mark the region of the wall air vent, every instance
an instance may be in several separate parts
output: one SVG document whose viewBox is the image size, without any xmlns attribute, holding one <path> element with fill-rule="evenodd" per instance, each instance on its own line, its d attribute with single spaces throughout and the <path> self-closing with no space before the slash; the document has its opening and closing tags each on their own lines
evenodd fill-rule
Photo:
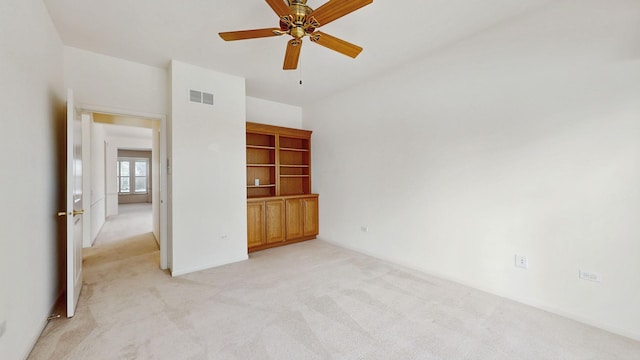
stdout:
<svg viewBox="0 0 640 360">
<path fill-rule="evenodd" d="M 213 105 L 214 103 L 214 99 L 213 94 L 207 93 L 202 93 L 203 103 L 204 104 Z"/>
<path fill-rule="evenodd" d="M 189 100 L 192 102 L 200 103 L 210 105 L 214 105 L 214 95 L 210 93 L 203 92 L 195 90 L 190 90 L 189 95 Z"/>
<path fill-rule="evenodd" d="M 201 103 L 202 101 L 202 93 L 199 91 L 194 90 L 190 90 L 190 101 L 193 102 Z"/>
</svg>

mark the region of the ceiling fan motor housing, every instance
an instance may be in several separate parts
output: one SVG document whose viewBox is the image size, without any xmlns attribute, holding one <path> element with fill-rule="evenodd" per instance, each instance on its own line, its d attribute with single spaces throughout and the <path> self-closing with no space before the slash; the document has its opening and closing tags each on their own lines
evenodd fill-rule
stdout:
<svg viewBox="0 0 640 360">
<path fill-rule="evenodd" d="M 289 6 L 296 5 L 306 5 L 307 1 L 308 0 L 288 0 Z"/>
<path fill-rule="evenodd" d="M 314 31 L 316 29 L 305 26 L 307 21 L 307 16 L 313 12 L 313 9 L 306 5 L 307 0 L 289 0 L 289 7 L 291 14 L 289 18 L 284 21 L 281 21 L 281 28 L 295 38 L 300 39 Z"/>
</svg>

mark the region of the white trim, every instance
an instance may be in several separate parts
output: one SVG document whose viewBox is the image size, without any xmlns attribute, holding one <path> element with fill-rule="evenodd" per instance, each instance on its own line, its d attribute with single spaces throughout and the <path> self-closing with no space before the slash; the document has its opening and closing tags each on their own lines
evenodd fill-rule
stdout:
<svg viewBox="0 0 640 360">
<path fill-rule="evenodd" d="M 91 149 L 91 124 L 93 120 L 91 115 L 89 113 L 81 112 L 82 140 L 82 168 L 83 176 L 82 183 L 83 194 L 82 203 L 82 208 L 84 211 L 82 218 L 83 233 L 82 238 L 82 247 L 84 248 L 92 246 L 91 231 L 92 214 L 91 193 Z"/>
<path fill-rule="evenodd" d="M 37 327 L 35 328 L 37 329 L 41 329 L 34 335 L 29 337 L 32 339 L 27 343 L 31 345 L 26 348 L 26 354 L 23 355 L 22 359 L 27 359 L 35 347 L 40 337 L 44 331 L 49 321 L 45 319 L 45 320 L 41 321 Z"/>
<path fill-rule="evenodd" d="M 221 266 L 241 261 L 244 261 L 249 259 L 248 255 L 244 255 L 236 258 L 232 258 L 218 262 L 190 268 L 180 269 L 173 269 L 171 272 L 171 276 L 174 277 L 185 275 L 191 273 Z"/>
<path fill-rule="evenodd" d="M 88 112 L 94 112 L 115 115 L 140 117 L 160 121 L 160 142 L 159 146 L 160 156 L 160 165 L 158 170 L 160 171 L 160 268 L 164 270 L 168 269 L 168 259 L 169 255 L 168 240 L 168 220 L 169 222 L 167 204 L 170 197 L 168 193 L 168 178 L 166 166 L 168 156 L 167 147 L 167 116 L 164 114 L 141 112 L 132 110 L 112 107 L 108 107 L 92 104 L 83 104 L 78 104 L 78 108 Z"/>
<path fill-rule="evenodd" d="M 108 115 L 125 116 L 144 118 L 155 120 L 166 121 L 166 114 L 157 113 L 143 112 L 120 108 L 112 107 L 108 107 L 92 104 L 79 103 L 76 107 L 80 109 L 84 110 L 88 112 L 108 114 Z"/>
<path fill-rule="evenodd" d="M 65 290 L 61 289 L 56 298 L 56 299 L 51 307 L 46 319 L 39 322 L 41 324 L 35 328 L 40 330 L 35 335 L 31 337 L 30 345 L 26 350 L 26 354 L 21 358 L 27 359 L 35 347 L 46 327 L 51 320 L 48 320 L 48 316 L 54 315 L 56 310 L 62 310 L 62 307 L 58 307 L 59 304 L 62 304 L 63 297 L 65 294 Z M 56 314 L 59 315 L 63 314 Z"/>
</svg>

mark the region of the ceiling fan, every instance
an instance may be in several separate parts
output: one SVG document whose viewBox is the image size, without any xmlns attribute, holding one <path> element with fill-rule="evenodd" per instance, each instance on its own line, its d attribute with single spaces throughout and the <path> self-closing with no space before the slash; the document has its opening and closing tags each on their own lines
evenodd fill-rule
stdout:
<svg viewBox="0 0 640 360">
<path fill-rule="evenodd" d="M 297 68 L 303 38 L 308 35 L 311 41 L 348 56 L 355 58 L 362 51 L 361 47 L 317 30 L 318 28 L 365 6 L 373 2 L 373 0 L 331 0 L 314 10 L 306 5 L 307 0 L 286 0 L 287 4 L 282 0 L 265 0 L 279 17 L 279 28 L 270 28 L 225 32 L 219 33 L 220 37 L 226 41 L 232 41 L 266 37 L 279 36 L 287 34 L 293 38 L 288 42 L 283 66 L 283 70 L 292 70 Z"/>
</svg>

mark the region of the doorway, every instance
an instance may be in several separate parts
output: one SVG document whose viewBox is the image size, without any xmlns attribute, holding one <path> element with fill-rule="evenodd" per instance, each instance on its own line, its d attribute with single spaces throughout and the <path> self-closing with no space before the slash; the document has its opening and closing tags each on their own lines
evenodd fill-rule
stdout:
<svg viewBox="0 0 640 360">
<path fill-rule="evenodd" d="M 147 179 L 133 177 L 133 194 L 129 198 L 141 198 L 142 192 L 135 193 L 135 181 L 147 183 L 145 197 L 151 210 L 152 226 L 152 233 L 160 249 L 160 269 L 167 269 L 168 265 L 166 193 L 167 195 L 167 173 L 161 165 L 166 163 L 167 154 L 166 147 L 166 117 L 157 115 L 124 113 L 102 109 L 89 109 L 85 107 L 83 111 L 90 116 L 90 143 L 91 150 L 90 167 L 86 170 L 89 176 L 90 202 L 87 206 L 91 220 L 91 230 L 85 247 L 91 247 L 109 219 L 121 213 L 119 197 L 123 196 L 121 182 L 125 179 L 120 175 L 119 152 L 151 151 L 147 161 Z M 133 172 L 136 164 L 134 160 Z"/>
</svg>

